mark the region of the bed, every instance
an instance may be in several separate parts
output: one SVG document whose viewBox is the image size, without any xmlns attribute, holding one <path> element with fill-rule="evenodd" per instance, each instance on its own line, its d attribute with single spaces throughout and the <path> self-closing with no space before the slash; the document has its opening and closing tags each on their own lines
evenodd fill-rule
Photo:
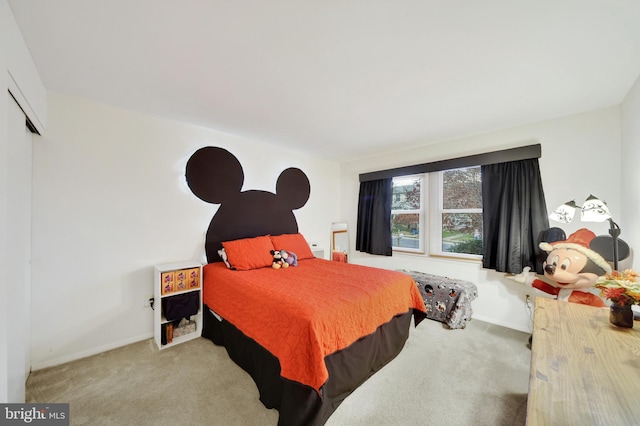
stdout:
<svg viewBox="0 0 640 426">
<path fill-rule="evenodd" d="M 369 377 L 390 361 L 401 351 L 408 336 L 412 316 L 416 325 L 426 316 L 424 302 L 412 277 L 399 272 L 315 258 L 311 255 L 297 261 L 297 266 L 277 270 L 267 266 L 241 270 L 230 269 L 222 262 L 209 263 L 203 267 L 203 301 L 205 308 L 203 336 L 226 348 L 231 358 L 253 378 L 259 390 L 261 402 L 267 407 L 279 410 L 279 425 L 300 425 L 323 424 L 347 396 Z"/>
<path fill-rule="evenodd" d="M 315 258 L 308 243 L 299 232 L 293 210 L 303 207 L 311 194 L 309 180 L 302 170 L 294 168 L 285 169 L 277 179 L 275 193 L 257 190 L 241 191 L 244 175 L 240 161 L 227 150 L 217 147 L 204 147 L 195 152 L 187 162 L 186 180 L 193 193 L 207 203 L 220 204 L 207 230 L 205 245 L 207 263 L 203 268 L 203 336 L 225 347 L 231 359 L 250 374 L 257 386 L 262 404 L 279 411 L 279 425 L 322 425 L 346 397 L 368 378 L 394 358 L 402 349 L 408 337 L 412 318 L 416 327 L 426 316 L 424 302 L 412 277 L 404 273 Z M 297 265 L 273 270 L 271 250 L 285 250 L 296 255 Z"/>
</svg>

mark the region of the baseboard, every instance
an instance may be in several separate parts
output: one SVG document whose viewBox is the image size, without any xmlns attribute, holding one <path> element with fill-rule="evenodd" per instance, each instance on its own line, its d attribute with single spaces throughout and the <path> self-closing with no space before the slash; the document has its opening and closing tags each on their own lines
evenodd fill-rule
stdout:
<svg viewBox="0 0 640 426">
<path fill-rule="evenodd" d="M 93 348 L 89 350 L 72 354 L 38 363 L 31 363 L 31 371 L 35 371 L 67 363 L 68 362 L 74 361 L 91 356 L 114 349 L 115 349 L 148 339 L 153 338 L 153 332 L 149 332 L 144 334 L 108 344 L 100 347 Z"/>
<path fill-rule="evenodd" d="M 478 315 L 474 313 L 472 318 L 484 322 L 496 325 L 527 333 L 531 334 L 533 330 L 515 324 L 497 320 L 495 318 Z"/>
<path fill-rule="evenodd" d="M 135 337 L 115 342 L 99 347 L 93 348 L 89 350 L 45 361 L 45 362 L 31 364 L 31 370 L 35 371 L 59 365 L 91 356 L 104 352 L 148 339 L 153 338 L 153 332 L 149 332 Z M 494 318 L 473 314 L 472 318 L 477 320 L 531 334 L 532 332 L 530 329 L 517 326 L 511 323 L 500 321 Z"/>
</svg>

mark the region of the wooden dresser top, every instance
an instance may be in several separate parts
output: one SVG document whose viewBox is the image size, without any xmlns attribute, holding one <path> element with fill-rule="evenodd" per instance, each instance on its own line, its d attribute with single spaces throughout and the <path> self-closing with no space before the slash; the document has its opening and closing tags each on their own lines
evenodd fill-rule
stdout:
<svg viewBox="0 0 640 426">
<path fill-rule="evenodd" d="M 528 401 L 527 425 L 625 425 L 640 424 L 640 322 L 635 322 L 634 328 L 620 328 L 609 323 L 609 308 L 599 308 L 538 297 L 535 304 L 534 327 Z"/>
</svg>

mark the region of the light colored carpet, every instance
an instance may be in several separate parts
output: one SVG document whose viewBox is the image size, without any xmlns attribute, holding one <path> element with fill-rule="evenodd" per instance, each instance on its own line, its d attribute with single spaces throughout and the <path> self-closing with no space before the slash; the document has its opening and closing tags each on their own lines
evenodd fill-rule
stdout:
<svg viewBox="0 0 640 426">
<path fill-rule="evenodd" d="M 251 378 L 230 360 L 225 350 L 203 338 L 199 338 L 159 352 L 152 339 L 62 365 L 32 372 L 27 382 L 27 402 L 69 402 L 71 425 L 277 425 L 278 411 L 266 409 L 259 401 L 257 389 Z M 400 355 L 372 377 L 345 400 L 327 422 L 327 426 L 428 425 L 525 425 L 530 356 L 527 334 L 474 320 L 463 330 L 451 330 L 442 323 L 426 320 L 416 328 L 412 328 L 410 337 Z"/>
</svg>

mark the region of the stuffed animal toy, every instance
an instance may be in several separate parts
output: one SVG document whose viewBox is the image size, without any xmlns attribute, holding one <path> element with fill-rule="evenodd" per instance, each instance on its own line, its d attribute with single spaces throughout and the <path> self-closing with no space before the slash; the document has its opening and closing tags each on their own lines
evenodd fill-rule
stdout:
<svg viewBox="0 0 640 426">
<path fill-rule="evenodd" d="M 280 250 L 271 250 L 270 252 L 273 257 L 272 266 L 273 269 L 287 268 L 289 265 L 284 259 Z"/>
<path fill-rule="evenodd" d="M 296 254 L 292 252 L 283 250 L 280 250 L 282 258 L 288 265 L 293 266 L 298 266 L 298 262 Z"/>
<path fill-rule="evenodd" d="M 596 236 L 592 231 L 583 228 L 570 235 L 566 240 L 549 243 L 543 242 L 538 246 L 548 254 L 547 259 L 543 264 L 544 276 L 554 284 L 552 284 L 537 278 L 535 273 L 531 272 L 529 267 L 525 267 L 522 273 L 509 277 L 515 281 L 531 286 L 541 291 L 555 296 L 558 300 L 600 307 L 606 306 L 602 299 L 586 289 L 594 287 L 599 276 L 611 272 L 611 267 L 602 255 L 590 248 L 590 243 Z"/>
</svg>

